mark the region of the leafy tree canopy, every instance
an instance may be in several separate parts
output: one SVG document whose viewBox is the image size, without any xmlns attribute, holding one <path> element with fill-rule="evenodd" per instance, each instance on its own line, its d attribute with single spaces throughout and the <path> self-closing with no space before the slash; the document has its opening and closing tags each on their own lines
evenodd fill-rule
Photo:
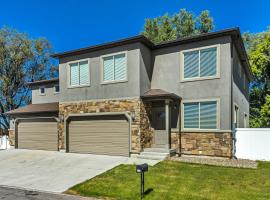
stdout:
<svg viewBox="0 0 270 200">
<path fill-rule="evenodd" d="M 251 84 L 250 89 L 250 127 L 270 127 L 270 115 L 269 111 L 270 107 L 270 95 L 269 97 L 270 91 L 270 30 L 264 32 L 255 34 L 245 33 L 244 32 L 243 36 L 249 57 L 252 72 L 254 76 L 254 80 Z"/>
<path fill-rule="evenodd" d="M 0 30 L 0 126 L 5 129 L 9 128 L 9 120 L 5 113 L 6 112 L 17 108 L 30 102 L 29 88 L 25 84 L 33 80 L 39 80 L 51 77 L 56 76 L 57 71 L 55 67 L 54 68 L 50 56 L 52 52 L 50 43 L 44 38 L 33 39 L 29 38 L 26 34 L 18 32 L 19 31 L 6 27 L 5 27 Z"/>
<path fill-rule="evenodd" d="M 194 16 L 193 12 L 190 12 L 185 9 L 181 9 L 179 12 L 171 16 L 167 14 L 151 19 L 146 19 L 142 33 L 145 36 L 149 39 L 154 43 L 158 43 L 177 39 L 209 32 L 214 30 L 213 19 L 210 15 L 209 11 L 207 10 L 202 11 L 199 16 Z"/>
</svg>

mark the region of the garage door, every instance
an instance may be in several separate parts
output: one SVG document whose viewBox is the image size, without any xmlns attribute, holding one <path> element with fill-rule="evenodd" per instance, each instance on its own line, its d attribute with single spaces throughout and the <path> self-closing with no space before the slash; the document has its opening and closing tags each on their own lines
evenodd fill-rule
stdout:
<svg viewBox="0 0 270 200">
<path fill-rule="evenodd" d="M 17 136 L 18 140 L 17 142 L 18 148 L 24 149 L 43 150 L 51 150 L 53 151 L 58 150 L 58 141 L 57 126 L 57 122 L 53 119 L 30 119 L 26 120 L 20 120 L 17 126 Z"/>
<path fill-rule="evenodd" d="M 77 117 L 70 120 L 69 125 L 68 131 L 69 143 L 69 152 L 86 153 L 99 154 L 112 155 L 129 156 L 129 124 L 125 116 L 99 116 L 97 117 L 87 117 L 79 118 Z"/>
</svg>

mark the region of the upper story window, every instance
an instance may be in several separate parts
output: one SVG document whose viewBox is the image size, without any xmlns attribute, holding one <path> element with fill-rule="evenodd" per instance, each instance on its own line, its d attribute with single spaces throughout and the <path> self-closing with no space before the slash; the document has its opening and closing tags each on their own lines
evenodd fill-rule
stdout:
<svg viewBox="0 0 270 200">
<path fill-rule="evenodd" d="M 59 85 L 55 85 L 54 88 L 54 93 L 59 93 L 60 91 L 60 86 Z"/>
<path fill-rule="evenodd" d="M 126 81 L 127 79 L 127 68 L 126 53 L 122 53 L 118 54 L 112 55 L 102 57 L 102 81 L 103 83 L 114 82 Z"/>
<path fill-rule="evenodd" d="M 44 88 L 43 86 L 39 88 L 39 94 L 41 95 L 45 95 L 45 86 Z"/>
<path fill-rule="evenodd" d="M 69 64 L 70 70 L 70 81 L 69 83 L 71 87 L 81 86 L 85 86 L 90 85 L 90 74 L 89 61 L 87 60 L 83 60 L 85 61 L 73 62 Z"/>
<path fill-rule="evenodd" d="M 217 106 L 218 104 L 216 100 L 214 101 L 209 101 L 193 102 L 189 102 L 183 103 L 183 128 L 186 129 L 204 129 L 202 130 L 209 129 L 218 129 L 218 119 L 217 110 L 218 110 Z"/>
<path fill-rule="evenodd" d="M 198 48 L 198 49 L 183 51 L 182 54 L 183 65 L 181 73 L 181 78 L 183 81 L 190 80 L 213 78 L 217 77 L 219 73 L 219 46 L 215 45 L 217 46 Z"/>
</svg>

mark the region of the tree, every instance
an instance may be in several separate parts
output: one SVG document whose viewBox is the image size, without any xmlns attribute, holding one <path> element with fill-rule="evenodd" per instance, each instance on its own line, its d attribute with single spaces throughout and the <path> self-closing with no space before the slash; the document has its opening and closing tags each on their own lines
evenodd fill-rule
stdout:
<svg viewBox="0 0 270 200">
<path fill-rule="evenodd" d="M 250 89 L 250 127 L 269 127 L 270 117 L 266 110 L 267 108 L 269 109 L 270 100 L 269 96 L 270 92 L 270 30 L 267 31 L 262 33 L 255 34 L 245 33 L 243 36 L 247 50 L 251 66 L 251 69 L 254 76 L 254 80 L 251 84 Z"/>
<path fill-rule="evenodd" d="M 9 128 L 9 120 L 5 113 L 6 112 L 17 108 L 30 102 L 29 89 L 25 84 L 33 80 L 38 80 L 50 77 L 56 75 L 50 55 L 52 53 L 51 46 L 47 40 L 43 38 L 31 39 L 25 34 L 9 28 L 5 27 L 0 30 L 0 124 L 2 128 L 7 129 Z"/>
<path fill-rule="evenodd" d="M 265 100 L 265 104 L 262 106 L 261 111 L 261 123 L 262 127 L 270 127 L 270 95 L 266 95 Z"/>
<path fill-rule="evenodd" d="M 173 27 L 172 22 L 168 14 L 166 14 L 163 16 L 158 18 L 159 25 L 158 30 L 158 41 L 168 41 L 176 39 L 176 32 L 174 28 Z"/>
<path fill-rule="evenodd" d="M 180 11 L 172 16 L 170 16 L 167 14 L 156 18 L 150 19 L 146 19 L 142 33 L 145 36 L 149 39 L 154 43 L 158 43 L 182 38 L 190 36 L 209 32 L 214 29 L 213 20 L 208 10 L 202 11 L 198 17 L 194 17 L 193 13 L 188 11 L 185 9 L 181 9 Z"/>
<path fill-rule="evenodd" d="M 209 11 L 207 10 L 203 11 L 202 11 L 200 15 L 197 19 L 197 26 L 196 30 L 199 31 L 200 34 L 205 33 L 207 33 L 213 30 L 214 28 L 213 22 L 213 18 L 210 15 Z"/>
<path fill-rule="evenodd" d="M 176 28 L 176 30 L 177 38 L 181 38 L 191 36 L 195 34 L 195 22 L 194 17 L 192 13 L 188 12 L 184 9 L 181 9 L 179 13 L 174 15 L 173 18 L 173 23 Z"/>
</svg>

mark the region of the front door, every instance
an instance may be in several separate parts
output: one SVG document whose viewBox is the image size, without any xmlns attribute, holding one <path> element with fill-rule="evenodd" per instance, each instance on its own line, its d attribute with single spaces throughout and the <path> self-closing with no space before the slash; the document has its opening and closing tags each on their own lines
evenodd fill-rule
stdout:
<svg viewBox="0 0 270 200">
<path fill-rule="evenodd" d="M 168 145 L 168 136 L 166 130 L 166 117 L 165 108 L 163 107 L 155 107 L 153 108 L 152 109 L 152 123 L 154 130 L 154 146 L 157 147 L 167 147 Z"/>
</svg>

